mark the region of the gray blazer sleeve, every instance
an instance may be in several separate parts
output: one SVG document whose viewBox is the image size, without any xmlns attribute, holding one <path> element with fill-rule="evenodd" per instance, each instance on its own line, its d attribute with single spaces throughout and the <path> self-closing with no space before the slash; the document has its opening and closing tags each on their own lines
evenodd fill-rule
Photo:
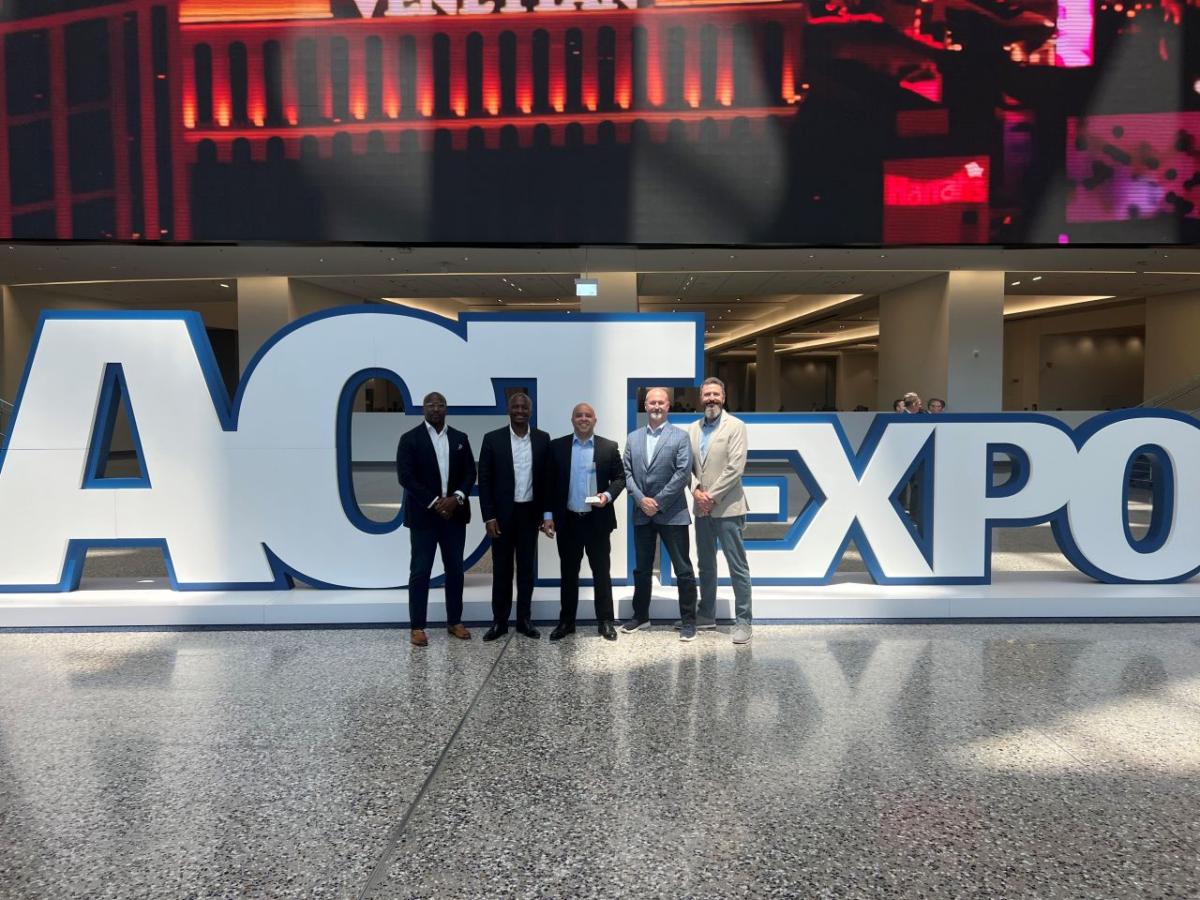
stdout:
<svg viewBox="0 0 1200 900">
<path fill-rule="evenodd" d="M 637 482 L 633 471 L 632 448 L 634 441 L 632 435 L 627 438 L 623 456 L 623 465 L 625 473 L 625 488 L 636 503 L 640 503 L 645 496 Z"/>
<path fill-rule="evenodd" d="M 661 509 L 669 508 L 680 497 L 690 481 L 691 476 L 692 464 L 690 441 L 685 432 L 679 431 L 680 437 L 674 449 L 675 456 L 674 469 L 671 477 L 655 499 Z"/>
</svg>

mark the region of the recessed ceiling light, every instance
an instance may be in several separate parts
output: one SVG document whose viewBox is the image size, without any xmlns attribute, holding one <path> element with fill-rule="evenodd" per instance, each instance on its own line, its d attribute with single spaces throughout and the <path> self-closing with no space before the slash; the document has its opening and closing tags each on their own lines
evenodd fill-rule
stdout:
<svg viewBox="0 0 1200 900">
<path fill-rule="evenodd" d="M 1039 276 L 1032 277 L 1032 281 L 1036 282 L 1042 280 L 1043 276 Z"/>
<path fill-rule="evenodd" d="M 1010 286 L 1019 286 L 1022 282 L 1018 280 L 1019 281 L 1014 281 L 1010 283 Z"/>
<path fill-rule="evenodd" d="M 231 286 L 227 283 L 220 283 L 219 287 L 227 289 Z"/>
</svg>

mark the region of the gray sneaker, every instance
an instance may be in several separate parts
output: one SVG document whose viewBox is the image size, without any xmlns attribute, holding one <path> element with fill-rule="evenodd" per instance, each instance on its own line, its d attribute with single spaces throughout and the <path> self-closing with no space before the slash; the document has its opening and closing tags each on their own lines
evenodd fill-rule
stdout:
<svg viewBox="0 0 1200 900">
<path fill-rule="evenodd" d="M 737 624 L 733 630 L 732 635 L 732 642 L 735 644 L 744 644 L 750 642 L 752 635 L 752 626 L 749 624 Z"/>
<path fill-rule="evenodd" d="M 697 619 L 695 626 L 698 630 L 715 630 L 717 626 L 715 620 Z M 674 630 L 681 630 L 683 626 L 682 620 L 676 620 L 673 624 Z"/>
<path fill-rule="evenodd" d="M 680 628 L 679 633 L 679 640 L 683 642 L 689 642 L 695 640 L 697 636 L 697 630 L 695 626 L 687 625 Z"/>
<path fill-rule="evenodd" d="M 622 633 L 629 634 L 639 631 L 649 630 L 651 627 L 651 621 L 648 619 L 640 620 L 636 618 L 631 618 L 624 623 L 620 629 Z"/>
</svg>

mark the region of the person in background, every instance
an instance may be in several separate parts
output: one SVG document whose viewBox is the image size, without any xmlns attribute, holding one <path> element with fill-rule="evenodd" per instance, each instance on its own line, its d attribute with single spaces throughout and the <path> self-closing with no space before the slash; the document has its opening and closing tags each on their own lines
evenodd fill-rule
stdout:
<svg viewBox="0 0 1200 900">
<path fill-rule="evenodd" d="M 939 414 L 944 412 L 946 404 L 944 400 L 935 397 L 930 399 L 928 405 L 928 412 L 932 414 Z"/>
<path fill-rule="evenodd" d="M 921 414 L 925 412 L 921 399 L 916 392 L 907 392 L 904 396 L 905 411 L 910 414 Z"/>
<path fill-rule="evenodd" d="M 893 411 L 896 413 L 907 413 L 904 397 L 896 399 L 893 404 Z"/>
</svg>

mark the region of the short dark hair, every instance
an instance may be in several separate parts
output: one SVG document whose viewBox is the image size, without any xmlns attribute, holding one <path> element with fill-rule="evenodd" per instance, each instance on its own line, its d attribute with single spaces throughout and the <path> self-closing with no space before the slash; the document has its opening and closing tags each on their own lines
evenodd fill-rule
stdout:
<svg viewBox="0 0 1200 900">
<path fill-rule="evenodd" d="M 727 394 L 726 385 L 720 378 L 713 376 L 705 378 L 701 385 L 701 389 L 710 384 L 715 384 L 720 388 L 723 394 Z"/>
</svg>

